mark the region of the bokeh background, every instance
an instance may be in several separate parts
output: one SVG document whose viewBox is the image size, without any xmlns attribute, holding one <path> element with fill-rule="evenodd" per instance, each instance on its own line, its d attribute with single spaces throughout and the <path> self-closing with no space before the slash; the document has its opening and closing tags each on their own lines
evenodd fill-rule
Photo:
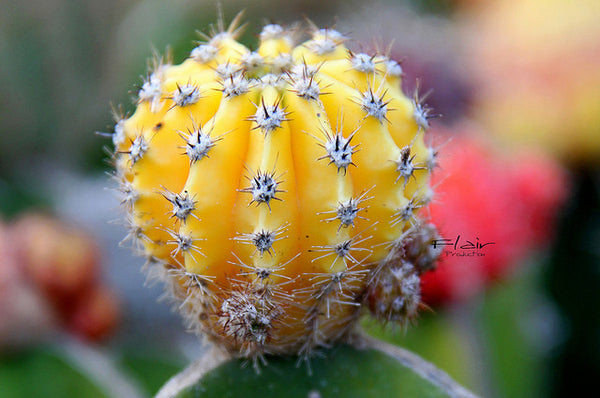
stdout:
<svg viewBox="0 0 600 398">
<path fill-rule="evenodd" d="M 600 46 L 600 3 L 596 0 L 417 0 L 379 1 L 295 0 L 219 1 L 226 23 L 244 8 L 247 26 L 239 40 L 252 48 L 263 23 L 308 23 L 334 28 L 353 37 L 349 47 L 366 52 L 389 47 L 392 58 L 403 62 L 403 90 L 410 96 L 417 87 L 440 117 L 433 120 L 430 138 L 440 153 L 440 167 L 436 173 L 437 197 L 429 212 L 445 237 L 495 242 L 471 257 L 445 252 L 437 272 L 423 279 L 423 294 L 428 305 L 417 324 L 403 331 L 363 324 L 371 333 L 411 349 L 430 360 L 473 391 L 487 397 L 570 397 L 574 387 L 595 389 L 600 370 Z M 133 99 L 153 53 L 172 52 L 176 64 L 185 58 L 199 38 L 195 30 L 205 31 L 218 20 L 219 6 L 214 1 L 192 0 L 0 0 L 0 397 L 149 397 L 171 376 L 203 353 L 204 345 L 188 333 L 166 302 L 159 301 L 161 286 L 145 286 L 141 260 L 119 244 L 126 234 L 110 175 L 111 140 L 95 133 L 113 131 L 112 109 L 134 110 Z"/>
</svg>

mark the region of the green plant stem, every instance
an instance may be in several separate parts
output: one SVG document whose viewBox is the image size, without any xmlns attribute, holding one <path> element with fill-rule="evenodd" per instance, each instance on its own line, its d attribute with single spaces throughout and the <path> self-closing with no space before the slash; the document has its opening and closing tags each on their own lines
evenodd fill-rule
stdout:
<svg viewBox="0 0 600 398">
<path fill-rule="evenodd" d="M 477 396 L 457 383 L 444 372 L 415 354 L 402 348 L 376 339 L 361 333 L 351 337 L 351 343 L 354 348 L 361 351 L 375 351 L 385 355 L 411 371 L 430 385 L 435 386 L 433 388 L 447 396 L 455 398 L 473 398 Z M 205 355 L 168 381 L 157 394 L 155 398 L 171 398 L 181 396 L 187 396 L 185 391 L 189 392 L 191 387 L 200 383 L 204 376 L 212 370 L 226 363 L 231 357 L 213 346 Z"/>
</svg>

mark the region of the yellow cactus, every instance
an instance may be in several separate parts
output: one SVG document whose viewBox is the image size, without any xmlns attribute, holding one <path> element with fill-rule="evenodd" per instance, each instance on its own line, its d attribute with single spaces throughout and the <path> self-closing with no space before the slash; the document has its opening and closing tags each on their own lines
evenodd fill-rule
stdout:
<svg viewBox="0 0 600 398">
<path fill-rule="evenodd" d="M 190 325 L 229 350 L 245 357 L 265 353 L 310 353 L 313 348 L 345 337 L 352 329 L 364 303 L 378 300 L 371 292 L 391 294 L 378 277 L 399 266 L 411 281 L 410 302 L 419 302 L 418 274 L 421 266 L 404 261 L 401 254 L 406 237 L 423 228 L 418 212 L 433 196 L 428 182 L 437 152 L 423 143 L 430 110 L 417 99 L 408 99 L 400 90 L 401 66 L 384 55 L 368 55 L 347 50 L 343 34 L 331 29 L 313 29 L 311 39 L 294 48 L 290 33 L 277 24 L 264 26 L 257 51 L 251 51 L 236 41 L 235 22 L 228 30 L 212 33 L 180 66 L 159 61 L 140 89 L 136 112 L 129 118 L 118 118 L 114 133 L 116 176 L 120 181 L 130 225 L 130 234 L 155 270 L 161 270 Z M 402 308 L 402 320 L 412 319 L 418 307 Z M 432 254 L 422 262 L 431 265 L 436 256 Z"/>
</svg>

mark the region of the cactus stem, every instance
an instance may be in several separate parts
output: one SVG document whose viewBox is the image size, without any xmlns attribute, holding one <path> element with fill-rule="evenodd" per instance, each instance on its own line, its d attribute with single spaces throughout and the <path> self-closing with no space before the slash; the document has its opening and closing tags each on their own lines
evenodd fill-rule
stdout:
<svg viewBox="0 0 600 398">
<path fill-rule="evenodd" d="M 386 301 L 386 310 L 376 313 L 391 318 L 385 311 L 401 312 L 413 308 L 401 292 L 410 292 L 415 278 L 406 276 L 408 285 L 402 288 L 394 275 L 404 259 L 412 264 L 432 262 L 422 240 L 429 236 L 420 224 L 422 209 L 431 198 L 430 173 L 437 164 L 437 150 L 423 144 L 423 135 L 432 115 L 417 91 L 411 104 L 400 88 L 401 66 L 389 59 L 389 49 L 374 55 L 346 50 L 346 37 L 336 30 L 309 28 L 313 37 L 300 46 L 293 43 L 294 30 L 268 24 L 262 31 L 260 47 L 254 52 L 234 38 L 240 33 L 239 14 L 227 28 L 221 18 L 180 66 L 157 57 L 137 93 L 137 108 L 131 116 L 116 115 L 113 136 L 115 174 L 129 223 L 127 240 L 147 256 L 153 256 L 159 265 L 149 270 L 161 275 L 189 326 L 237 355 L 252 357 L 256 365 L 267 352 L 309 354 L 313 349 L 349 336 L 363 304 L 375 312 L 378 298 Z M 385 277 L 393 281 L 394 295 L 381 296 Z M 209 279 L 190 271 L 213 275 Z M 412 241 L 403 242 L 410 230 Z"/>
</svg>

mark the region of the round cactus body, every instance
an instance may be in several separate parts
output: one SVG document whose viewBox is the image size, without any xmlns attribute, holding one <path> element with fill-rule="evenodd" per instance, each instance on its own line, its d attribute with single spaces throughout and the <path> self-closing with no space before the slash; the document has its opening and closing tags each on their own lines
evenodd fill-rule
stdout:
<svg viewBox="0 0 600 398">
<path fill-rule="evenodd" d="M 148 259 L 151 269 L 160 270 L 191 326 L 229 350 L 245 357 L 265 353 L 310 353 L 313 348 L 341 339 L 350 332 L 364 305 L 387 319 L 405 321 L 414 318 L 420 299 L 419 274 L 432 266 L 437 254 L 428 252 L 429 241 L 413 237 L 432 236 L 432 227 L 418 214 L 432 197 L 429 179 L 437 152 L 423 143 L 430 110 L 417 99 L 408 99 L 400 90 L 401 66 L 384 56 L 349 52 L 344 44 L 346 37 L 332 29 L 313 30 L 311 39 L 294 48 L 290 33 L 278 25 L 268 25 L 261 31 L 259 48 L 253 52 L 235 40 L 235 29 L 218 32 L 196 47 L 180 66 L 159 61 L 140 89 L 135 114 L 117 121 L 114 134 L 116 174 L 127 210 L 130 237 Z M 417 242 L 428 255 L 413 264 L 404 253 L 408 242 Z M 387 309 L 376 303 L 383 298 Z M 393 305 L 396 298 L 406 304 Z M 392 288 L 385 284 L 393 278 Z"/>
</svg>

